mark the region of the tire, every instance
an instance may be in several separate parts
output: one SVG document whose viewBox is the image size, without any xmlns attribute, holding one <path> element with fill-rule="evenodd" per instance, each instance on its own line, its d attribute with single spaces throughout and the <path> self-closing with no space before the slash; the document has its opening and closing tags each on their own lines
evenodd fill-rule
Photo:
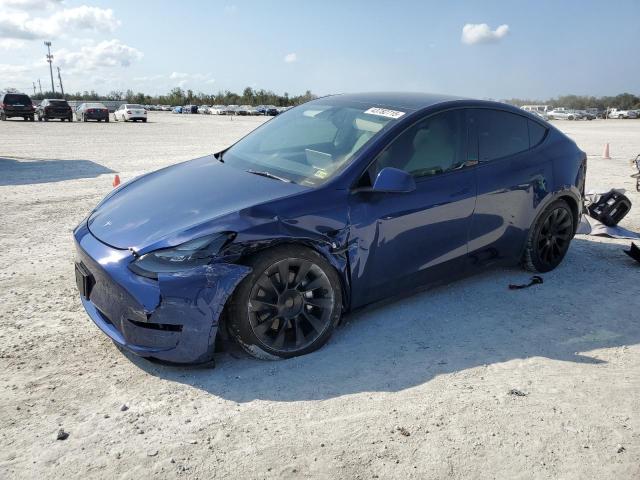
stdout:
<svg viewBox="0 0 640 480">
<path fill-rule="evenodd" d="M 105 119 L 105 122 L 108 123 L 109 121 L 108 115 Z"/>
<path fill-rule="evenodd" d="M 6 115 L 3 111 L 1 114 L 0 112 L 0 121 L 6 121 Z"/>
<path fill-rule="evenodd" d="M 32 114 L 29 118 L 29 121 L 34 122 L 35 120 L 34 114 L 33 116 Z"/>
<path fill-rule="evenodd" d="M 333 267 L 318 253 L 310 249 L 295 245 L 287 245 L 265 250 L 248 259 L 246 263 L 253 270 L 237 287 L 228 304 L 228 328 L 231 335 L 251 356 L 263 359 L 289 358 L 313 352 L 325 344 L 339 322 L 342 311 L 342 295 L 339 276 Z M 281 282 L 281 272 L 286 272 L 286 282 Z"/>
<path fill-rule="evenodd" d="M 73 117 L 71 116 L 70 115 L 67 119 L 68 122 L 73 122 Z"/>
<path fill-rule="evenodd" d="M 83 122 L 87 122 L 88 120 L 85 114 L 82 115 L 82 120 Z"/>
<path fill-rule="evenodd" d="M 557 267 L 563 260 L 575 232 L 575 220 L 571 207 L 563 200 L 557 200 L 547 207 L 538 218 L 530 230 L 524 255 L 523 262 L 526 269 L 541 273 L 549 272 Z"/>
<path fill-rule="evenodd" d="M 147 119 L 142 119 L 142 122 L 145 123 L 147 122 Z"/>
</svg>

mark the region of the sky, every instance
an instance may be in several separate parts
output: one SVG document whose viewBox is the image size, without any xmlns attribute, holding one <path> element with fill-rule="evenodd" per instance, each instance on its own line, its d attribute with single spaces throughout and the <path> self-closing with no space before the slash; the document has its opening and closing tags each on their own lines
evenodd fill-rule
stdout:
<svg viewBox="0 0 640 480">
<path fill-rule="evenodd" d="M 139 0 L 0 0 L 0 89 L 10 87 L 33 93 L 33 83 L 40 79 L 43 89 L 51 90 L 44 41 L 52 41 L 53 67 L 60 67 L 65 91 L 95 90 L 104 94 L 129 88 L 151 94 L 165 93 L 175 86 L 210 93 L 226 89 L 239 92 L 247 86 L 295 95 L 310 90 L 316 94 L 365 91 L 419 91 L 498 99 L 515 98 L 543 99 L 564 94 L 606 96 L 625 92 L 640 94 L 640 0 L 598 1 L 548 0 L 440 1 L 412 0 L 304 0 L 153 1 Z"/>
</svg>

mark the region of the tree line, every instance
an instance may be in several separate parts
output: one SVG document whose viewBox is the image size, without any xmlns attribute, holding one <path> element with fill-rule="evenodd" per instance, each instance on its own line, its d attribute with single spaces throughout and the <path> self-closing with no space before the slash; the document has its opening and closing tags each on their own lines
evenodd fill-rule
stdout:
<svg viewBox="0 0 640 480">
<path fill-rule="evenodd" d="M 261 105 L 294 106 L 318 97 L 308 90 L 304 94 L 291 96 L 287 91 L 281 95 L 269 90 L 246 87 L 241 94 L 236 93 L 228 90 L 220 91 L 215 94 L 208 94 L 201 92 L 196 93 L 190 89 L 185 90 L 179 87 L 175 87 L 166 94 L 154 96 L 131 90 L 121 91 L 115 90 L 103 95 L 93 90 L 89 91 L 70 93 L 65 93 L 64 98 L 68 100 L 97 101 L 120 101 L 148 105 L 170 105 L 174 106 L 191 104 L 200 105 Z M 61 93 L 44 92 L 32 95 L 33 99 L 40 100 L 44 98 L 63 98 Z"/>
<path fill-rule="evenodd" d="M 568 95 L 561 96 L 543 101 L 542 100 L 522 99 L 515 99 L 503 100 L 507 103 L 518 106 L 527 105 L 538 105 L 542 104 L 549 105 L 556 107 L 563 107 L 571 109 L 582 110 L 589 108 L 597 108 L 601 110 L 609 108 L 615 108 L 627 110 L 630 109 L 640 109 L 640 97 L 629 93 L 623 93 L 615 96 L 606 96 L 600 97 L 590 96 Z"/>
</svg>

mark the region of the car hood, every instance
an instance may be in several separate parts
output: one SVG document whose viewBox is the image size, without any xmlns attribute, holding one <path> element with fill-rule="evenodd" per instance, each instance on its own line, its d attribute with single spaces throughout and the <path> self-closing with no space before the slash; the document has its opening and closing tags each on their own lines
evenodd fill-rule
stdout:
<svg viewBox="0 0 640 480">
<path fill-rule="evenodd" d="M 139 251 L 168 237 L 228 214 L 307 190 L 307 187 L 258 176 L 223 164 L 212 155 L 182 163 L 150 173 L 121 186 L 119 190 L 104 199 L 88 218 L 88 227 L 92 234 L 102 242 L 115 248 Z"/>
</svg>

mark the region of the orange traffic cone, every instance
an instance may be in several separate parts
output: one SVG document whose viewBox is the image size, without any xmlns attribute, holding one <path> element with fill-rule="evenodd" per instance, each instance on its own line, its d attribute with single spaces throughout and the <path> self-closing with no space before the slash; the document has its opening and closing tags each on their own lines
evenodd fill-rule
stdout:
<svg viewBox="0 0 640 480">
<path fill-rule="evenodd" d="M 609 143 L 606 143 L 604 147 L 603 155 L 603 159 L 611 159 L 609 149 Z"/>
<path fill-rule="evenodd" d="M 120 185 L 121 182 L 120 179 L 119 175 L 116 174 L 113 181 L 113 184 L 112 184 L 114 188 Z"/>
</svg>

